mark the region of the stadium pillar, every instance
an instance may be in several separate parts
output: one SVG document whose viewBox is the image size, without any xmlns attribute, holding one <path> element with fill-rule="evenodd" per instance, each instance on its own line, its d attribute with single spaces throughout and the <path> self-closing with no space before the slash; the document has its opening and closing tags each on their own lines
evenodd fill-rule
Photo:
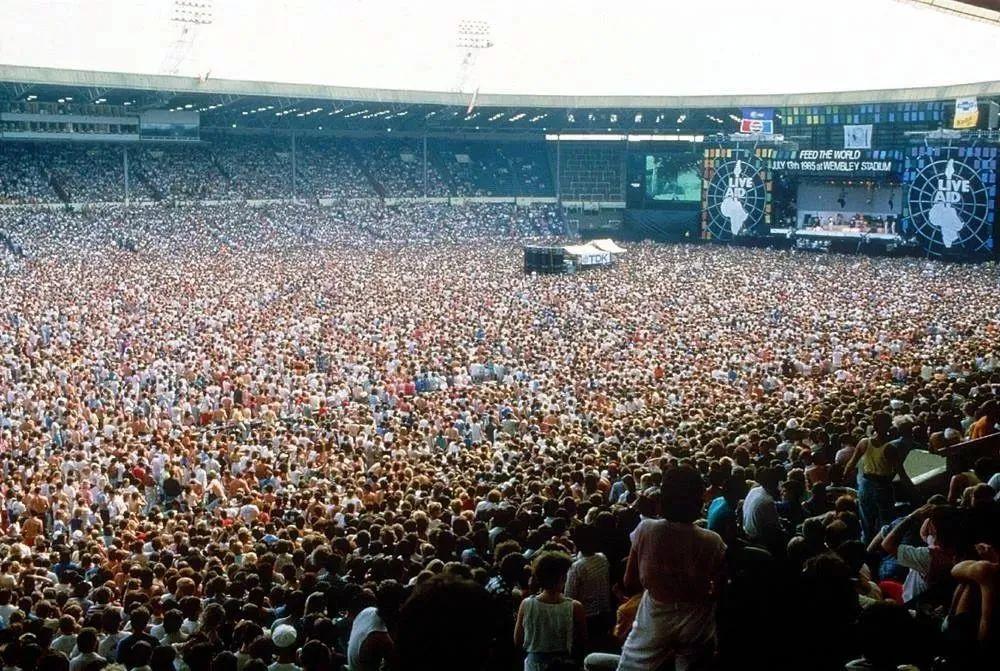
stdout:
<svg viewBox="0 0 1000 671">
<path fill-rule="evenodd" d="M 557 201 L 557 205 L 562 206 L 561 195 L 561 142 L 557 134 L 556 143 L 556 165 L 555 186 L 555 190 Z"/>
<path fill-rule="evenodd" d="M 128 153 L 127 146 L 123 146 L 123 161 L 124 183 L 124 202 L 126 207 L 129 207 L 130 197 L 129 168 Z"/>
<path fill-rule="evenodd" d="M 297 200 L 297 188 L 296 157 L 296 140 L 294 130 L 291 133 L 291 195 L 293 200 Z"/>
<path fill-rule="evenodd" d="M 426 133 L 423 136 L 422 150 L 423 152 L 423 195 L 426 199 L 428 195 L 428 170 L 427 161 L 428 157 L 427 150 L 427 138 Z"/>
</svg>

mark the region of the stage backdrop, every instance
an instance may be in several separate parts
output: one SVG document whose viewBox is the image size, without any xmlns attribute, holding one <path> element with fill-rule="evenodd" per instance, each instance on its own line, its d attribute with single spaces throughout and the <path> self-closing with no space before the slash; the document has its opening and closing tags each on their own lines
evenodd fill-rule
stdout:
<svg viewBox="0 0 1000 671">
<path fill-rule="evenodd" d="M 774 150 L 769 148 L 746 149 L 736 148 L 711 148 L 704 151 L 703 166 L 702 217 L 702 237 L 729 240 L 737 236 L 767 235 L 770 227 L 772 186 L 769 165 L 774 156 Z"/>
<path fill-rule="evenodd" d="M 802 181 L 798 186 L 796 201 L 799 224 L 803 224 L 806 217 L 818 215 L 824 220 L 830 216 L 836 217 L 838 213 L 844 214 L 848 219 L 857 213 L 884 217 L 901 214 L 903 205 L 900 185 L 859 180 L 850 184 L 842 180 L 836 183 Z"/>
<path fill-rule="evenodd" d="M 902 174 L 905 192 L 903 225 L 905 236 L 915 234 L 930 255 L 957 257 L 990 253 L 994 247 L 994 227 L 997 181 L 997 147 L 938 147 L 914 146 L 905 160 Z"/>
</svg>

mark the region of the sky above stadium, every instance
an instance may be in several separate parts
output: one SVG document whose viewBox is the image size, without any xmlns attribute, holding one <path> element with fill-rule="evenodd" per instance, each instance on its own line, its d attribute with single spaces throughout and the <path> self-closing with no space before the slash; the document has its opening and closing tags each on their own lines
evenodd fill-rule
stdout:
<svg viewBox="0 0 1000 671">
<path fill-rule="evenodd" d="M 691 95 L 792 93 L 931 86 L 1000 80 L 1000 27 L 898 0 L 697 0 L 638 0 L 626 3 L 607 0 L 540 0 L 533 2 L 500 2 L 493 0 L 425 0 L 421 2 L 378 0 L 214 0 L 213 24 L 200 28 L 177 74 L 195 76 L 210 71 L 213 78 L 443 91 L 479 89 L 483 92 L 579 95 Z M 170 20 L 174 0 L 0 0 L 0 63 L 154 74 L 164 72 L 164 63 L 179 30 Z M 462 69 L 463 53 L 456 45 L 459 20 L 487 21 L 493 46 L 478 53 L 474 67 Z"/>
</svg>

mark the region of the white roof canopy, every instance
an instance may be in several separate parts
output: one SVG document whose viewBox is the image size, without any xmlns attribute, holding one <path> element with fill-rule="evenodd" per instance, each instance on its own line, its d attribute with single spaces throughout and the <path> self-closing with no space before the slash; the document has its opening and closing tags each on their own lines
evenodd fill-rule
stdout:
<svg viewBox="0 0 1000 671">
<path fill-rule="evenodd" d="M 493 0 L 437 0 L 431 3 L 400 3 L 395 0 L 214 0 L 213 23 L 198 28 L 191 49 L 185 54 L 178 73 L 190 78 L 211 71 L 211 78 L 371 88 L 494 93 L 578 96 L 644 96 L 753 95 L 933 87 L 1000 80 L 997 22 L 974 20 L 928 7 L 925 3 L 890 0 L 842 0 L 838 1 L 756 0 L 749 5 L 727 0 L 705 0 L 695 3 L 643 0 L 624 7 L 601 0 L 547 0 L 529 7 Z M 0 64 L 151 74 L 161 73 L 165 57 L 179 33 L 167 0 L 1 0 Z M 457 23 L 464 18 L 488 22 L 491 46 L 476 53 L 473 66 L 462 70 L 463 52 L 457 48 Z"/>
<path fill-rule="evenodd" d="M 601 250 L 614 254 L 620 254 L 625 252 L 625 249 L 619 246 L 611 239 L 597 239 L 587 243 Z"/>
</svg>

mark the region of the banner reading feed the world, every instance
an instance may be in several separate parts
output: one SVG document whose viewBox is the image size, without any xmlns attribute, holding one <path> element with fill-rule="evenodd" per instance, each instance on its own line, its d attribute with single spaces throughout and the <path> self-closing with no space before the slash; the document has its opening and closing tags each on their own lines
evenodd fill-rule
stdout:
<svg viewBox="0 0 1000 671">
<path fill-rule="evenodd" d="M 740 129 L 740 133 L 747 134 L 756 134 L 769 135 L 774 134 L 774 110 L 769 108 L 743 108 Z"/>
<path fill-rule="evenodd" d="M 855 149 L 822 149 L 818 150 L 801 150 L 781 153 L 771 164 L 772 170 L 802 173 L 849 173 L 875 175 L 890 173 L 894 170 L 894 162 L 886 151 L 866 151 Z"/>
</svg>

